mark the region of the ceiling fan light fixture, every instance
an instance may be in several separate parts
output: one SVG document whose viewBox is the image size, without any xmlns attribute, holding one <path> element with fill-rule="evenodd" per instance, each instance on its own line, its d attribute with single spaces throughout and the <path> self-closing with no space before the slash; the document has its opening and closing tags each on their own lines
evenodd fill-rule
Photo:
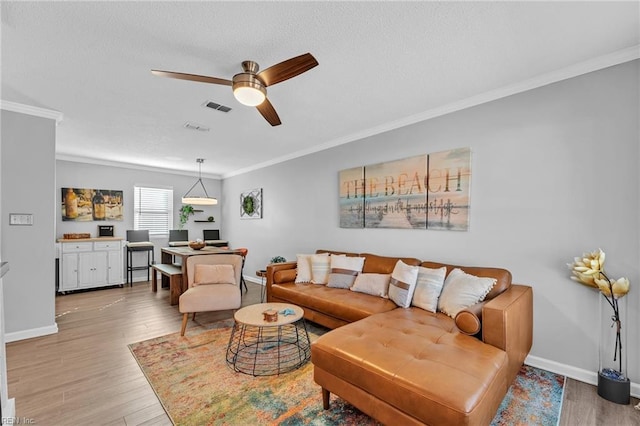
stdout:
<svg viewBox="0 0 640 426">
<path fill-rule="evenodd" d="M 182 204 L 203 205 L 215 205 L 218 203 L 217 199 L 209 196 L 203 183 L 201 177 L 201 165 L 205 160 L 201 158 L 196 159 L 199 165 L 199 172 L 198 179 L 187 192 L 182 198 Z M 202 188 L 204 192 L 204 196 L 190 195 L 191 191 L 195 188 L 198 182 Z"/>
<path fill-rule="evenodd" d="M 222 78 L 162 70 L 150 70 L 154 75 L 172 78 L 227 86 L 231 86 L 237 101 L 245 105 L 255 107 L 265 120 L 272 126 L 278 126 L 282 123 L 275 109 L 267 97 L 267 92 L 266 88 L 297 76 L 317 66 L 318 62 L 309 52 L 278 63 L 264 70 L 259 72 L 260 67 L 255 61 L 247 60 L 242 62 L 243 72 L 237 74 L 230 80 Z M 213 107 L 207 102 L 207 107 Z"/>
<path fill-rule="evenodd" d="M 259 106 L 266 98 L 266 89 L 262 82 L 255 77 L 255 75 L 248 73 L 241 73 L 234 76 L 232 85 L 234 96 L 240 103 L 249 106 Z"/>
<path fill-rule="evenodd" d="M 265 94 L 257 89 L 250 87 L 239 87 L 234 90 L 234 95 L 237 100 L 241 103 L 247 106 L 256 106 L 261 104 L 265 99 Z"/>
</svg>

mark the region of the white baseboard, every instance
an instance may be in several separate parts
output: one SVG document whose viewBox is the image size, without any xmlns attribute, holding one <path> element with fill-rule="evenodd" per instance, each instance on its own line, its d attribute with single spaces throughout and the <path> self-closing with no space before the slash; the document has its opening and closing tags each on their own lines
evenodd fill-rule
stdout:
<svg viewBox="0 0 640 426">
<path fill-rule="evenodd" d="M 261 285 L 264 285 L 266 280 L 263 277 L 262 281 L 259 277 L 248 276 L 244 275 L 243 276 L 245 280 L 246 281 Z"/>
<path fill-rule="evenodd" d="M 8 343 L 47 335 L 54 334 L 58 333 L 58 327 L 56 323 L 49 326 L 30 329 L 14 332 L 9 332 L 5 334 L 5 341 Z"/>
<path fill-rule="evenodd" d="M 597 385 L 597 372 L 586 370 L 580 368 L 535 356 L 529 355 L 525 360 L 525 364 L 563 375 L 570 378 L 593 385 Z M 640 398 L 640 384 L 638 383 L 631 382 L 631 396 L 638 398 Z"/>
<path fill-rule="evenodd" d="M 15 409 L 15 400 L 16 399 L 12 398 L 7 400 L 6 404 L 3 408 L 2 416 L 1 420 L 1 424 L 18 424 L 15 422 L 11 423 L 15 418 L 16 414 Z"/>
</svg>

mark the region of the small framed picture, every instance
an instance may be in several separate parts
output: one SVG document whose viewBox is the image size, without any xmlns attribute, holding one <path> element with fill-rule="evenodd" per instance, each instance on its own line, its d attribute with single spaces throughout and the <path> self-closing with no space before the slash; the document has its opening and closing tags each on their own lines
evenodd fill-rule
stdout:
<svg viewBox="0 0 640 426">
<path fill-rule="evenodd" d="M 258 219 L 262 218 L 262 188 L 245 191 L 241 193 L 240 200 L 240 215 L 241 219 Z"/>
</svg>

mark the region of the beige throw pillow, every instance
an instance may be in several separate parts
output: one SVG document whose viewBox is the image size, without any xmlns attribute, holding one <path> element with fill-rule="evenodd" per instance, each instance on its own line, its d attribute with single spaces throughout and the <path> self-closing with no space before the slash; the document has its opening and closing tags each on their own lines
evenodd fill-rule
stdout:
<svg viewBox="0 0 640 426">
<path fill-rule="evenodd" d="M 327 284 L 330 268 L 330 257 L 326 253 L 322 254 L 316 254 L 311 256 L 311 267 L 312 277 L 311 282 L 314 284 Z"/>
<path fill-rule="evenodd" d="M 391 276 L 390 274 L 367 273 L 360 273 L 356 278 L 354 283 L 350 288 L 350 290 L 381 297 L 386 298 L 388 297 L 388 293 Z"/>
<path fill-rule="evenodd" d="M 295 283 L 308 283 L 312 281 L 311 259 L 313 255 L 311 254 L 298 254 L 297 257 L 296 276 Z"/>
<path fill-rule="evenodd" d="M 398 260 L 391 275 L 389 290 L 389 297 L 394 303 L 400 307 L 407 308 L 410 306 L 413 296 L 416 284 L 418 273 L 418 266 L 412 266 L 406 264 L 400 260 Z"/>
<path fill-rule="evenodd" d="M 365 259 L 364 257 L 353 257 L 341 255 L 331 255 L 330 258 L 331 259 L 330 263 L 331 269 L 327 285 L 328 287 L 339 288 L 350 288 L 358 275 L 362 270 Z"/>
<path fill-rule="evenodd" d="M 496 279 L 492 278 L 477 277 L 466 273 L 460 269 L 456 268 L 450 272 L 445 281 L 443 289 L 439 299 L 438 309 L 454 319 L 459 311 L 480 302 L 484 300 L 486 296 L 496 283 Z"/>
<path fill-rule="evenodd" d="M 195 264 L 193 286 L 208 284 L 236 284 L 234 268 L 231 264 L 219 264 L 215 265 L 207 264 Z"/>
<path fill-rule="evenodd" d="M 413 298 L 411 304 L 415 306 L 434 313 L 437 312 L 439 298 L 442 291 L 447 270 L 447 268 L 443 267 L 435 269 L 419 267 L 417 282 Z"/>
</svg>

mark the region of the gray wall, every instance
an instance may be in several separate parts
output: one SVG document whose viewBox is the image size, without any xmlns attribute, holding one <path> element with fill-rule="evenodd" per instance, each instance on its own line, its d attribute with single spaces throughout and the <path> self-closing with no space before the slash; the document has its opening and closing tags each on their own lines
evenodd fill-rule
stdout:
<svg viewBox="0 0 640 426">
<path fill-rule="evenodd" d="M 4 277 L 5 325 L 8 340 L 13 340 L 13 335 L 28 336 L 56 332 L 54 287 L 55 283 L 55 220 L 52 213 L 55 200 L 55 120 L 10 111 L 2 110 L 1 151 L 1 194 L 2 198 L 1 215 L 2 224 L 1 243 L 3 260 L 10 262 L 10 272 Z M 29 213 L 33 215 L 33 226 L 9 226 L 9 213 Z"/>
<path fill-rule="evenodd" d="M 634 61 L 457 112 L 224 180 L 222 212 L 228 237 L 237 244 L 250 248 L 245 272 L 252 275 L 277 254 L 294 260 L 296 253 L 309 253 L 321 248 L 404 256 L 468 265 L 498 266 L 512 270 L 514 281 L 534 287 L 534 344 L 530 358 L 552 369 L 557 362 L 564 371 L 575 369 L 573 376 L 598 371 L 598 293 L 571 281 L 566 264 L 583 252 L 601 247 L 607 254 L 607 270 L 613 277 L 628 276 L 633 286 L 628 297 L 628 363 L 631 380 L 640 383 L 640 297 L 639 198 L 639 63 Z M 340 229 L 338 218 L 338 172 L 343 169 L 461 147 L 472 147 L 471 219 L 469 232 L 375 229 Z M 258 186 L 264 189 L 264 218 L 260 220 L 239 220 L 239 193 Z"/>
<path fill-rule="evenodd" d="M 190 176 L 124 168 L 57 160 L 56 165 L 56 190 L 55 194 L 56 210 L 56 237 L 61 239 L 64 233 L 90 233 L 94 238 L 98 234 L 98 225 L 114 225 L 114 235 L 126 238 L 126 231 L 134 228 L 134 185 L 145 185 L 172 188 L 174 192 L 173 206 L 174 210 L 174 230 L 179 228 L 179 210 L 182 206 L 181 198 L 197 180 L 197 176 Z M 85 222 L 62 221 L 61 198 L 61 187 L 123 190 L 123 221 Z M 202 178 L 209 195 L 218 199 L 218 206 L 194 206 L 195 209 L 204 210 L 190 217 L 184 228 L 188 230 L 190 239 L 203 238 L 203 229 L 221 229 L 221 237 L 225 237 L 222 225 L 220 210 L 225 200 L 221 199 L 221 180 Z M 168 237 L 151 238 L 155 245 L 155 260 L 160 263 L 160 247 L 167 247 Z M 138 252 L 133 262 L 137 265 L 144 264 L 145 256 Z M 146 271 L 134 271 L 134 280 L 146 279 Z M 216 219 L 214 223 L 200 223 L 193 220 L 206 220 L 210 215 Z"/>
</svg>

